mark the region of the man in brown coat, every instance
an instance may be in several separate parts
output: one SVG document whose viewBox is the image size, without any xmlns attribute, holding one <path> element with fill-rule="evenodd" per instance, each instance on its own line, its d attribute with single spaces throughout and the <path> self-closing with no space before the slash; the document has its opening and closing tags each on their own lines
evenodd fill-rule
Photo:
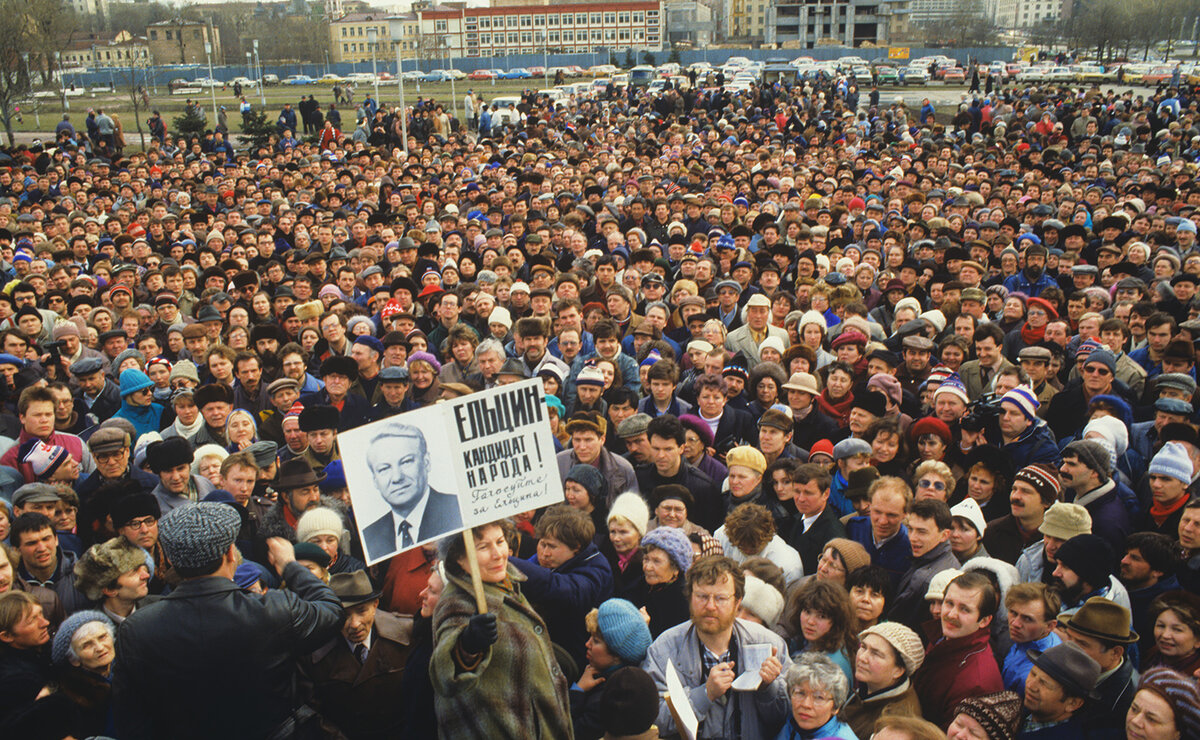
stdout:
<svg viewBox="0 0 1200 740">
<path fill-rule="evenodd" d="M 365 572 L 359 571 L 332 575 L 330 586 L 343 605 L 346 615 L 340 634 L 302 661 L 302 670 L 312 686 L 312 702 L 325 720 L 336 726 L 351 740 L 397 737 L 403 723 L 401 695 L 401 682 L 409 655 L 412 637 L 412 618 L 378 610 L 379 598 Z"/>
</svg>

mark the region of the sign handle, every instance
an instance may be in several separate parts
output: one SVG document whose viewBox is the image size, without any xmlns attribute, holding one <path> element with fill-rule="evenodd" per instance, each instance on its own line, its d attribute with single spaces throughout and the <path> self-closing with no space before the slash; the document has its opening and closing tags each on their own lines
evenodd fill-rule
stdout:
<svg viewBox="0 0 1200 740">
<path fill-rule="evenodd" d="M 473 528 L 463 529 L 461 534 L 463 538 L 478 611 L 479 614 L 486 614 L 488 610 L 474 542 Z"/>
</svg>

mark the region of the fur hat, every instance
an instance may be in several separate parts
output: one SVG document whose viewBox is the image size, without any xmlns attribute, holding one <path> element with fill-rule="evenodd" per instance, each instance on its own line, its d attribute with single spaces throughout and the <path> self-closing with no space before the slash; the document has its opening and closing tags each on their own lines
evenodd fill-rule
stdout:
<svg viewBox="0 0 1200 740">
<path fill-rule="evenodd" d="M 315 404 L 304 408 L 300 415 L 299 420 L 301 431 L 308 432 L 325 429 L 338 429 L 339 411 L 333 406 Z"/>
<path fill-rule="evenodd" d="M 107 541 L 94 545 L 74 564 L 75 587 L 85 595 L 89 600 L 98 601 L 104 598 L 103 589 L 112 585 L 120 576 L 141 566 L 150 564 L 147 552 L 123 537 L 115 537 Z"/>
<path fill-rule="evenodd" d="M 198 408 L 203 409 L 207 404 L 216 402 L 233 403 L 233 393 L 231 389 L 223 384 L 219 383 L 211 383 L 197 388 L 194 394 L 194 401 Z"/>
<path fill-rule="evenodd" d="M 293 307 L 296 318 L 303 322 L 320 317 L 324 311 L 324 304 L 319 300 L 313 300 L 306 303 L 298 304 Z"/>
<path fill-rule="evenodd" d="M 645 501 L 640 494 L 631 491 L 623 493 L 616 498 L 611 507 L 606 522 L 611 523 L 615 517 L 623 519 L 631 524 L 641 537 L 645 535 L 650 516 L 650 511 Z"/>
<path fill-rule="evenodd" d="M 760 619 L 768 629 L 772 628 L 779 620 L 784 607 L 784 600 L 782 595 L 775 587 L 768 584 L 748 571 L 745 575 L 744 595 L 742 603 L 742 607 Z"/>
<path fill-rule="evenodd" d="M 191 465 L 193 461 L 193 451 L 191 443 L 185 437 L 171 437 L 164 440 L 155 442 L 148 446 L 146 450 L 146 463 L 155 474 L 184 464 Z"/>
</svg>

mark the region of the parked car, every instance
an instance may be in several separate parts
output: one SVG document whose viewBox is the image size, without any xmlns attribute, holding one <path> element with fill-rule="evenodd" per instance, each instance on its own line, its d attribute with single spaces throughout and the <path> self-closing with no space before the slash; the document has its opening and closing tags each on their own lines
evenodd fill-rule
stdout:
<svg viewBox="0 0 1200 740">
<path fill-rule="evenodd" d="M 314 79 L 306 75 L 291 75 L 282 82 L 283 85 L 299 86 L 316 84 Z"/>
<path fill-rule="evenodd" d="M 960 84 L 965 82 L 965 72 L 962 67 L 957 67 L 946 68 L 942 76 L 943 83 L 955 83 Z"/>
<path fill-rule="evenodd" d="M 515 79 L 528 79 L 532 77 L 532 75 L 528 69 L 522 68 L 513 68 L 500 74 L 497 78 L 506 80 Z"/>
<path fill-rule="evenodd" d="M 192 81 L 190 85 L 206 89 L 212 87 L 221 87 L 222 83 L 221 82 L 209 77 L 199 77 Z"/>
<path fill-rule="evenodd" d="M 257 82 L 244 76 L 240 76 L 232 79 L 228 84 L 230 87 L 239 84 L 244 88 L 253 88 L 257 86 Z"/>
<path fill-rule="evenodd" d="M 920 65 L 911 65 L 901 70 L 900 75 L 902 84 L 907 85 L 926 85 L 929 81 L 929 76 L 927 67 Z"/>
<path fill-rule="evenodd" d="M 434 70 L 421 76 L 421 80 L 425 82 L 449 82 L 452 78 L 445 70 Z"/>
<path fill-rule="evenodd" d="M 1174 66 L 1164 65 L 1157 66 L 1148 72 L 1144 73 L 1141 80 L 1143 85 L 1157 85 L 1161 83 L 1170 81 L 1174 72 Z"/>
<path fill-rule="evenodd" d="M 173 78 L 168 83 L 168 90 L 173 91 L 180 88 L 191 87 L 194 85 L 191 81 L 184 78 Z"/>
<path fill-rule="evenodd" d="M 897 67 L 881 65 L 876 68 L 877 72 L 877 83 L 880 85 L 898 85 L 900 82 L 900 72 Z"/>
<path fill-rule="evenodd" d="M 277 75 L 273 74 L 263 74 L 262 77 L 262 82 L 264 86 L 272 86 L 280 84 L 280 79 Z"/>
<path fill-rule="evenodd" d="M 589 76 L 596 77 L 602 77 L 609 76 L 620 71 L 620 68 L 610 64 L 601 64 L 589 67 L 586 72 Z"/>
<path fill-rule="evenodd" d="M 326 73 L 320 77 L 317 81 L 318 84 L 329 85 L 341 84 L 346 82 L 347 78 L 341 76 L 334 73 Z"/>
<path fill-rule="evenodd" d="M 468 74 L 466 79 L 473 80 L 490 80 L 496 77 L 495 73 L 489 69 L 478 69 Z"/>
<path fill-rule="evenodd" d="M 425 73 L 419 70 L 408 70 L 403 73 L 403 77 L 405 81 L 411 81 L 418 82 L 423 80 Z"/>
</svg>

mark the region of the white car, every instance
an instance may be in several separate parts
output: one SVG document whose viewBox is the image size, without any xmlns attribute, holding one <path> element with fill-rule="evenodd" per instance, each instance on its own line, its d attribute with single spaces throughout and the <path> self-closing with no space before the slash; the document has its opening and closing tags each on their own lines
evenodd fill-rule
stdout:
<svg viewBox="0 0 1200 740">
<path fill-rule="evenodd" d="M 238 83 L 244 88 L 253 88 L 257 86 L 257 82 L 244 76 L 240 76 L 232 79 L 228 83 L 231 88 Z"/>
<path fill-rule="evenodd" d="M 223 83 L 212 78 L 208 77 L 200 77 L 193 80 L 192 85 L 203 88 L 220 87 Z"/>
</svg>

